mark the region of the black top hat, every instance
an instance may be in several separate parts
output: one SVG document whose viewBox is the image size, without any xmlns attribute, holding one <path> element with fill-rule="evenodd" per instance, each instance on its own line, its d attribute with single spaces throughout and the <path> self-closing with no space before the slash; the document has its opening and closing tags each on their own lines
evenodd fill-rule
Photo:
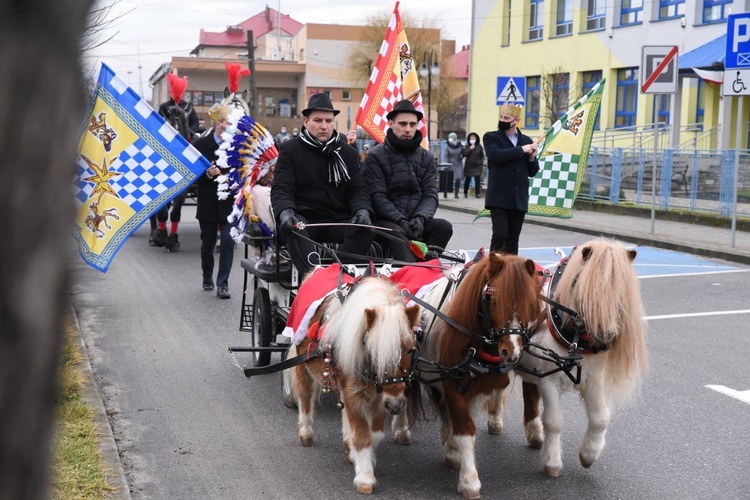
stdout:
<svg viewBox="0 0 750 500">
<path fill-rule="evenodd" d="M 329 97 L 326 93 L 318 93 L 311 96 L 308 102 L 307 108 L 302 111 L 303 116 L 308 116 L 309 113 L 313 111 L 322 111 L 333 112 L 335 117 L 340 111 L 333 108 L 332 102 Z"/>
<path fill-rule="evenodd" d="M 418 121 L 421 121 L 423 117 L 423 113 L 415 109 L 414 105 L 410 100 L 406 99 L 396 103 L 393 108 L 385 117 L 389 120 L 393 120 L 398 113 L 405 112 L 412 113 L 416 115 Z"/>
</svg>

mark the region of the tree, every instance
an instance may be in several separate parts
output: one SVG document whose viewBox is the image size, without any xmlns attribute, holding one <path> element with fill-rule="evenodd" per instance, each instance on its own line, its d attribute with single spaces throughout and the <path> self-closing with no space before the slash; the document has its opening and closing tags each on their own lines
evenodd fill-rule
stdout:
<svg viewBox="0 0 750 500">
<path fill-rule="evenodd" d="M 570 78 L 563 65 L 556 65 L 548 72 L 543 72 L 541 79 L 541 99 L 543 110 L 540 114 L 540 118 L 546 121 L 546 128 L 555 123 L 563 113 L 568 110 L 570 99 Z"/>
<path fill-rule="evenodd" d="M 90 0 L 26 0 L 0 3 L 0 31 L 4 39 L 0 46 L 0 66 L 3 70 L 3 83 L 0 87 L 0 122 L 7 124 L 0 133 L 3 181 L 0 185 L 0 230 L 5 242 L 0 247 L 0 415 L 0 499 L 28 499 L 47 498 L 50 443 L 53 425 L 58 361 L 63 328 L 63 316 L 66 311 L 67 261 L 73 217 L 72 198 L 68 187 L 74 172 L 78 132 L 84 111 L 80 65 L 80 47 Z"/>
</svg>

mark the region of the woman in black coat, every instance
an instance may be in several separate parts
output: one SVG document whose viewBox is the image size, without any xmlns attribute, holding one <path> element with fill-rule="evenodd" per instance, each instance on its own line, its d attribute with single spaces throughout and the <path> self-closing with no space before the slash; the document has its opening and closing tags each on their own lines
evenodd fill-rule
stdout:
<svg viewBox="0 0 750 500">
<path fill-rule="evenodd" d="M 475 191 L 475 198 L 481 198 L 481 178 L 485 154 L 478 135 L 472 131 L 467 138 L 467 145 L 463 150 L 462 155 L 465 159 L 464 170 L 465 181 L 464 182 L 464 197 L 468 198 L 469 187 L 472 178 L 474 179 Z"/>
</svg>

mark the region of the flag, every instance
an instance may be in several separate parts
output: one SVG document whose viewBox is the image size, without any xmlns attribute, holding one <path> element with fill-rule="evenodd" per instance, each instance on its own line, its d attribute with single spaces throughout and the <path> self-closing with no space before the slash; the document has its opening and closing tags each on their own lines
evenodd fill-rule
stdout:
<svg viewBox="0 0 750 500">
<path fill-rule="evenodd" d="M 165 121 L 157 112 L 107 66 L 103 63 L 79 143 L 76 175 L 74 179 L 74 197 L 77 210 L 75 232 L 80 254 L 86 263 L 103 272 L 107 270 L 117 252 L 133 232 L 150 216 L 193 183 L 196 178 L 208 168 L 209 162 Z"/>
<path fill-rule="evenodd" d="M 386 116 L 396 102 L 406 99 L 411 100 L 417 110 L 425 114 L 415 63 L 407 37 L 398 10 L 399 2 L 396 2 L 388 27 L 369 81 L 355 118 L 355 122 L 368 132 L 377 142 L 382 143 L 385 139 L 387 127 Z M 422 146 L 428 149 L 428 140 L 427 125 L 424 116 L 418 125 L 423 137 Z"/>
<path fill-rule="evenodd" d="M 691 68 L 700 78 L 709 83 L 722 84 L 724 80 L 724 72 L 722 71 L 705 70 L 697 68 Z"/>
<path fill-rule="evenodd" d="M 567 218 L 572 218 L 572 207 L 584 176 L 595 124 L 602 97 L 605 80 L 601 80 L 583 97 L 570 108 L 552 127 L 547 130 L 540 143 L 538 155 L 541 170 L 535 177 L 530 179 L 529 202 L 528 214 Z"/>
</svg>

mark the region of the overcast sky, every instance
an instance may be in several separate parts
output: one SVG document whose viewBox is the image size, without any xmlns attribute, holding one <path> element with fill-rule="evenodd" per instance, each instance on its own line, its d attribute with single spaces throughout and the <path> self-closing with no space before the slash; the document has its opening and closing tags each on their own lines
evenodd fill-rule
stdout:
<svg viewBox="0 0 750 500">
<path fill-rule="evenodd" d="M 300 23 L 365 24 L 369 15 L 392 12 L 395 0 L 158 0 L 143 1 L 121 0 L 115 4 L 108 18 L 116 20 L 111 28 L 101 35 L 103 40 L 115 34 L 113 39 L 88 54 L 86 58 L 87 66 L 91 71 L 98 71 L 99 63 L 104 62 L 139 93 L 143 88 L 143 97 L 150 99 L 151 95 L 147 80 L 162 63 L 169 62 L 172 56 L 186 56 L 198 45 L 200 29 L 217 32 L 224 31 L 228 25 L 238 24 L 265 9 L 266 5 L 292 17 Z M 457 48 L 470 43 L 471 15 L 471 0 L 401 0 L 399 8 L 400 13 L 419 16 L 425 5 L 429 5 L 428 17 L 436 19 L 443 27 L 443 38 L 455 39 Z M 100 7 L 112 4 L 114 0 L 96 0 L 96 5 Z"/>
</svg>

